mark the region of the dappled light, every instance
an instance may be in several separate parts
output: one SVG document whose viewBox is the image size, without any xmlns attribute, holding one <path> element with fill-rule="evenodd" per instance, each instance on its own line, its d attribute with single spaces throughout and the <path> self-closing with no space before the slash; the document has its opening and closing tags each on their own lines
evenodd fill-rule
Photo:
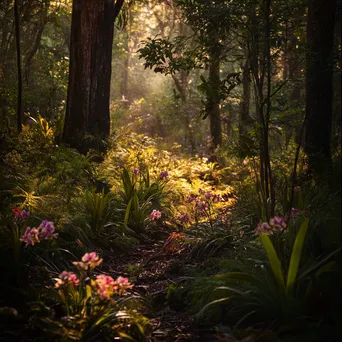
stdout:
<svg viewBox="0 0 342 342">
<path fill-rule="evenodd" d="M 341 74 L 340 0 L 266 0 L 162 0 L 131 1 L 125 0 L 64 0 L 58 1 L 14 0 L 0 3 L 0 308 L 0 341 L 92 341 L 181 342 L 185 341 L 268 342 L 340 342 L 341 222 Z"/>
</svg>

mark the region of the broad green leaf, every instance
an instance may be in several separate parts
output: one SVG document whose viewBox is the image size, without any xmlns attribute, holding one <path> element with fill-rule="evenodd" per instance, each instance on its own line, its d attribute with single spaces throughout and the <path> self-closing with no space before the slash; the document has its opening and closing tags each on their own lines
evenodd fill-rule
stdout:
<svg viewBox="0 0 342 342">
<path fill-rule="evenodd" d="M 287 277 L 286 290 L 286 294 L 289 294 L 292 290 L 296 280 L 297 275 L 303 247 L 305 238 L 307 232 L 309 221 L 309 219 L 305 219 L 305 220 L 302 224 L 298 232 L 294 243 L 289 266 Z"/>
<path fill-rule="evenodd" d="M 128 220 L 130 215 L 131 207 L 133 198 L 131 198 L 127 206 L 124 219 L 124 226 L 127 227 Z"/>
<path fill-rule="evenodd" d="M 281 291 L 285 292 L 285 286 L 284 277 L 283 275 L 281 263 L 274 248 L 273 244 L 268 235 L 262 234 L 261 233 L 260 238 L 260 239 L 266 251 L 269 262 L 274 275 L 276 281 Z"/>
</svg>

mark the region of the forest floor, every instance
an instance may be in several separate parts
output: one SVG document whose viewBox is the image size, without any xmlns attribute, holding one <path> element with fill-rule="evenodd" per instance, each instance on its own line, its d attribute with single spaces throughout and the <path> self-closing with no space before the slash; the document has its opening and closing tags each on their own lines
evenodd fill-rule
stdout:
<svg viewBox="0 0 342 342">
<path fill-rule="evenodd" d="M 144 299 L 147 309 L 144 315 L 149 318 L 153 332 L 150 334 L 149 341 L 153 342 L 168 341 L 178 342 L 187 341 L 199 341 L 208 342 L 217 340 L 217 335 L 213 329 L 199 328 L 196 326 L 193 315 L 187 314 L 182 309 L 177 310 L 169 306 L 167 300 L 168 289 L 171 284 L 178 285 L 189 279 L 183 275 L 183 271 L 186 267 L 191 265 L 186 262 L 182 253 L 171 254 L 165 251 L 165 240 L 161 241 L 150 241 L 143 245 L 136 246 L 133 250 L 126 254 L 119 257 L 116 257 L 109 261 L 107 266 L 110 273 L 119 275 L 128 276 L 133 280 L 135 293 L 142 296 Z M 136 277 L 131 277 L 133 273 Z"/>
</svg>

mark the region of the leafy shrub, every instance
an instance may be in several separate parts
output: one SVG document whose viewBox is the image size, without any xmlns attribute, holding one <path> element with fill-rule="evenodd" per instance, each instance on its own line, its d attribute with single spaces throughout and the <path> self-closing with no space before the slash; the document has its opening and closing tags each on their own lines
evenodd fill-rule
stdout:
<svg viewBox="0 0 342 342">
<path fill-rule="evenodd" d="M 152 207 L 160 207 L 163 194 L 163 190 L 165 185 L 165 180 L 167 177 L 167 171 L 162 172 L 160 178 L 156 182 L 150 183 L 150 178 L 148 170 L 144 175 L 137 169 L 133 170 L 132 175 L 124 168 L 121 176 L 122 182 L 122 189 L 120 192 L 121 197 L 126 206 L 125 211 L 124 225 L 128 226 L 136 232 L 144 232 L 146 219 L 148 217 L 148 213 Z"/>
<path fill-rule="evenodd" d="M 281 324 L 284 329 L 296 329 L 310 312 L 306 312 L 306 303 L 312 292 L 316 278 L 325 277 L 328 272 L 334 272 L 334 261 L 330 261 L 339 250 L 317 260 L 305 264 L 305 268 L 299 268 L 303 249 L 304 241 L 308 228 L 309 221 L 307 218 L 302 224 L 295 238 L 287 271 L 284 275 L 285 262 L 281 260 L 269 236 L 265 233 L 260 233 L 260 240 L 267 255 L 268 263 L 252 271 L 242 272 L 232 272 L 215 275 L 216 279 L 224 281 L 225 285 L 216 289 L 228 294 L 224 297 L 220 297 L 203 308 L 198 316 L 204 315 L 206 309 L 212 305 L 224 301 L 228 301 L 225 310 L 229 317 L 238 317 L 236 327 L 246 321 L 250 325 L 265 327 L 265 325 L 272 323 L 276 328 Z M 299 320 L 294 322 L 294 317 Z"/>
</svg>

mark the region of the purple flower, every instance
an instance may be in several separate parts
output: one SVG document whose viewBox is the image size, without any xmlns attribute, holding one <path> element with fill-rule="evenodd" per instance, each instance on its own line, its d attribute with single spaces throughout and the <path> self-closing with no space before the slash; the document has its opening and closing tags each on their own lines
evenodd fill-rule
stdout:
<svg viewBox="0 0 342 342">
<path fill-rule="evenodd" d="M 30 216 L 30 212 L 25 210 L 23 210 L 20 212 L 20 216 L 23 218 L 28 218 Z"/>
<path fill-rule="evenodd" d="M 195 206 L 198 211 L 202 214 L 205 214 L 207 207 L 208 209 L 208 204 L 204 202 L 198 200 L 195 202 Z"/>
<path fill-rule="evenodd" d="M 40 242 L 39 235 L 39 231 L 37 228 L 33 227 L 34 228 L 27 227 L 25 232 L 21 239 L 19 240 L 26 243 L 25 248 L 26 248 L 29 246 L 34 246 L 35 243 L 39 243 Z"/>
<path fill-rule="evenodd" d="M 134 170 L 133 168 L 133 173 L 134 175 L 138 175 L 140 172 L 140 170 L 136 168 Z"/>
<path fill-rule="evenodd" d="M 58 234 L 55 233 L 55 229 L 53 223 L 46 220 L 44 220 L 39 226 L 38 228 L 32 227 L 34 228 L 27 227 L 25 232 L 21 239 L 20 238 L 21 241 L 26 243 L 25 247 L 32 246 L 36 243 L 38 243 L 42 240 L 46 240 L 51 239 L 57 237 Z M 29 213 L 25 211 L 24 216 L 21 217 L 28 217 Z"/>
<path fill-rule="evenodd" d="M 163 214 L 159 211 L 154 209 L 148 217 L 149 220 L 152 221 L 158 220 L 162 215 Z"/>
<path fill-rule="evenodd" d="M 161 172 L 160 173 L 159 178 L 162 179 L 164 179 L 168 177 L 168 171 L 163 171 Z"/>
<path fill-rule="evenodd" d="M 38 226 L 39 234 L 39 238 L 42 240 L 48 240 L 57 237 L 58 234 L 55 233 L 55 228 L 53 222 L 45 220 L 40 224 L 39 228 Z"/>
<path fill-rule="evenodd" d="M 184 213 L 181 214 L 177 217 L 180 222 L 187 223 L 190 221 L 190 218 L 188 214 Z"/>
</svg>

